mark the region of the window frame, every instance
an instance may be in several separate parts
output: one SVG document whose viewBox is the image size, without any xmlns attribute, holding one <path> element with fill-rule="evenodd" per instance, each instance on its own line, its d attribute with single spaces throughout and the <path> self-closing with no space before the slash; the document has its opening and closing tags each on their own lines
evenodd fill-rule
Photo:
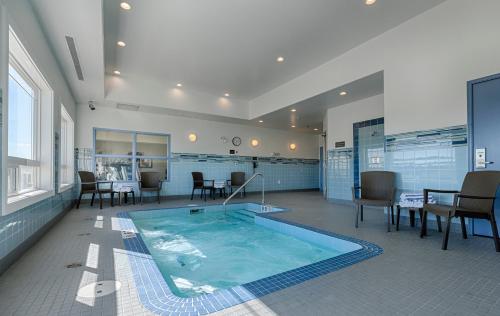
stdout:
<svg viewBox="0 0 500 316">
<path fill-rule="evenodd" d="M 61 104 L 60 126 L 59 149 L 59 182 L 58 193 L 63 192 L 73 187 L 75 182 L 75 177 L 74 148 L 74 137 L 75 133 L 74 122 L 71 116 L 68 112 L 63 104 Z M 70 179 L 69 183 L 63 183 L 63 169 L 65 165 L 68 170 Z M 63 135 L 63 121 L 66 121 L 67 128 L 65 136 L 66 138 L 64 142 Z"/>
<path fill-rule="evenodd" d="M 40 88 L 22 67 L 13 54 L 9 54 L 9 69 L 12 67 L 18 74 L 30 87 L 34 92 L 33 103 L 32 142 L 31 147 L 32 155 L 32 159 L 17 157 L 8 155 L 8 150 L 7 151 L 8 169 L 15 168 L 16 172 L 15 178 L 16 186 L 15 184 L 16 189 L 14 193 L 6 192 L 9 198 L 18 196 L 38 190 L 40 178 L 40 168 L 41 164 L 40 157 L 40 135 L 36 133 L 40 128 L 40 93 L 41 95 Z M 34 173 L 33 188 L 21 190 L 18 185 L 21 181 L 21 174 L 20 167 L 25 166 L 39 167 Z M 9 71 L 9 81 L 11 76 Z M 13 77 L 12 80 L 17 80 Z M 7 143 L 7 148 L 8 148 L 8 141 Z"/>
<path fill-rule="evenodd" d="M 131 159 L 132 167 L 132 180 L 115 180 L 114 183 L 126 183 L 137 182 L 138 163 L 139 159 L 163 160 L 167 162 L 167 177 L 162 180 L 166 182 L 170 182 L 171 176 L 171 139 L 172 141 L 171 134 L 158 132 L 145 132 L 141 131 L 94 127 L 93 130 L 93 155 L 92 153 L 93 172 L 96 173 L 96 164 L 97 158 L 118 158 Z M 96 154 L 96 137 L 98 131 L 107 131 L 114 132 L 129 133 L 132 135 L 131 148 L 132 155 L 118 154 Z M 137 134 L 144 135 L 150 135 L 167 137 L 167 156 L 142 155 L 137 155 Z"/>
<path fill-rule="evenodd" d="M 54 183 L 54 91 L 10 25 L 9 24 L 8 38 L 9 45 L 7 71 L 10 65 L 31 87 L 32 82 L 39 90 L 36 98 L 37 110 L 33 133 L 33 141 L 36 145 L 33 155 L 34 160 L 8 156 L 8 131 L 9 115 L 8 84 L 3 94 L 2 113 L 2 123 L 4 127 L 4 132 L 2 136 L 2 169 L 6 171 L 2 173 L 2 191 L 1 195 L 2 215 L 7 215 L 41 201 L 55 194 Z M 33 190 L 19 191 L 14 195 L 9 195 L 8 175 L 9 161 L 11 166 L 28 165 L 34 165 L 39 166 L 36 179 L 37 185 Z M 9 79 L 9 73 L 6 78 Z"/>
</svg>

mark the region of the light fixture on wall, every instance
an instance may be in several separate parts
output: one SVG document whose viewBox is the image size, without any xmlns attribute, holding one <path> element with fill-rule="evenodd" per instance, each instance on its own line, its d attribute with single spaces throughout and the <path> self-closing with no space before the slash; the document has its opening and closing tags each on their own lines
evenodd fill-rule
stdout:
<svg viewBox="0 0 500 316">
<path fill-rule="evenodd" d="M 120 75 L 122 73 L 120 71 L 116 70 L 112 72 L 114 73 L 112 74 L 116 75 Z"/>
<path fill-rule="evenodd" d="M 127 44 L 123 41 L 118 41 L 117 44 L 117 46 L 121 47 L 125 47 L 126 45 Z"/>
<path fill-rule="evenodd" d="M 342 91 L 338 94 L 341 96 L 346 96 L 348 93 L 346 91 Z"/>
<path fill-rule="evenodd" d="M 181 88 L 183 85 L 180 83 L 178 83 L 175 85 L 179 88 Z"/>
<path fill-rule="evenodd" d="M 369 6 L 370 5 L 376 4 L 374 3 L 378 0 L 365 0 L 365 4 Z"/>
<path fill-rule="evenodd" d="M 252 147 L 256 147 L 259 146 L 259 140 L 256 139 L 252 139 L 251 141 L 251 145 Z"/>
<path fill-rule="evenodd" d="M 194 143 L 195 142 L 197 141 L 197 135 L 194 133 L 190 133 L 188 136 L 189 141 Z"/>
<path fill-rule="evenodd" d="M 121 1 L 120 6 L 123 10 L 130 10 L 132 8 L 130 4 L 126 2 L 122 2 Z"/>
<path fill-rule="evenodd" d="M 285 59 L 283 56 L 278 56 L 276 60 L 278 63 L 283 63 Z"/>
<path fill-rule="evenodd" d="M 291 143 L 290 145 L 289 143 L 289 149 L 293 151 L 296 150 L 297 147 L 295 143 Z"/>
</svg>

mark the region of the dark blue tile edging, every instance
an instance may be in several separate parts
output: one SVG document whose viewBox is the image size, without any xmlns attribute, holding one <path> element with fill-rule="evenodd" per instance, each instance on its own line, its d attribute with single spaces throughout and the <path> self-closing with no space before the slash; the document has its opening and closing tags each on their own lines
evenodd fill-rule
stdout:
<svg viewBox="0 0 500 316">
<path fill-rule="evenodd" d="M 302 267 L 281 273 L 262 279 L 227 289 L 218 290 L 211 294 L 203 294 L 197 297 L 187 298 L 179 297 L 172 293 L 135 226 L 127 212 L 119 212 L 118 217 L 121 231 L 133 231 L 137 233 L 133 236 L 123 238 L 124 244 L 127 251 L 139 297 L 143 305 L 151 311 L 163 315 L 203 315 L 222 310 L 271 293 L 341 269 L 383 253 L 383 249 L 372 243 L 354 238 L 341 235 L 304 225 L 273 217 L 268 214 L 256 214 L 262 217 L 306 229 L 336 238 L 359 244 L 363 248 L 351 252 Z"/>
</svg>

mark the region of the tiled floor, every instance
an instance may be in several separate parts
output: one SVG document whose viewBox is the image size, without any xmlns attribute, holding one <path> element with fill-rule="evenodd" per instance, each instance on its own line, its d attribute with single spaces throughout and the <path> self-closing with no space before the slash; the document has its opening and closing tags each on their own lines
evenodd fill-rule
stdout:
<svg viewBox="0 0 500 316">
<path fill-rule="evenodd" d="M 451 234 L 448 252 L 440 251 L 441 234 L 431 231 L 431 235 L 422 241 L 415 230 L 403 225 L 401 232 L 386 233 L 384 216 L 380 210 L 365 210 L 365 220 L 358 230 L 354 229 L 352 208 L 326 202 L 319 193 L 304 192 L 267 194 L 267 200 L 276 205 L 291 208 L 291 212 L 276 215 L 294 221 L 373 242 L 384 248 L 384 254 L 333 273 L 228 309 L 219 313 L 227 315 L 472 315 L 500 315 L 500 254 L 495 253 L 493 243 L 490 239 L 475 237 L 464 240 L 457 234 Z M 101 210 L 82 206 L 81 210 L 73 210 L 46 235 L 13 266 L 0 277 L 0 315 L 150 315 L 138 300 L 127 257 L 124 253 L 121 235 L 116 227 L 115 216 L 118 211 L 137 209 L 141 206 L 115 207 Z M 76 294 L 79 288 L 97 280 L 119 280 L 122 285 L 120 290 L 114 294 L 95 299 L 81 299 Z M 189 204 L 189 200 L 162 201 L 163 208 Z M 82 267 L 69 269 L 64 266 L 71 263 L 82 263 Z M 145 204 L 142 208 L 155 208 L 156 204 Z M 258 200 L 258 196 L 248 196 L 247 201 Z"/>
</svg>

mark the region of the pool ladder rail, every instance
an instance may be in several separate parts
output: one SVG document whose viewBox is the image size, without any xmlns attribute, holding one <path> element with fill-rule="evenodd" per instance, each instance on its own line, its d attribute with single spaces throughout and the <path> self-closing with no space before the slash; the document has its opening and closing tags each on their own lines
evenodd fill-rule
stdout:
<svg viewBox="0 0 500 316">
<path fill-rule="evenodd" d="M 223 202 L 224 210 L 226 213 L 226 204 L 244 188 L 252 181 L 257 177 L 260 176 L 262 180 L 261 182 L 262 184 L 262 191 L 261 205 L 265 205 L 264 176 L 262 173 L 255 173 L 240 187 L 235 191 Z"/>
</svg>

